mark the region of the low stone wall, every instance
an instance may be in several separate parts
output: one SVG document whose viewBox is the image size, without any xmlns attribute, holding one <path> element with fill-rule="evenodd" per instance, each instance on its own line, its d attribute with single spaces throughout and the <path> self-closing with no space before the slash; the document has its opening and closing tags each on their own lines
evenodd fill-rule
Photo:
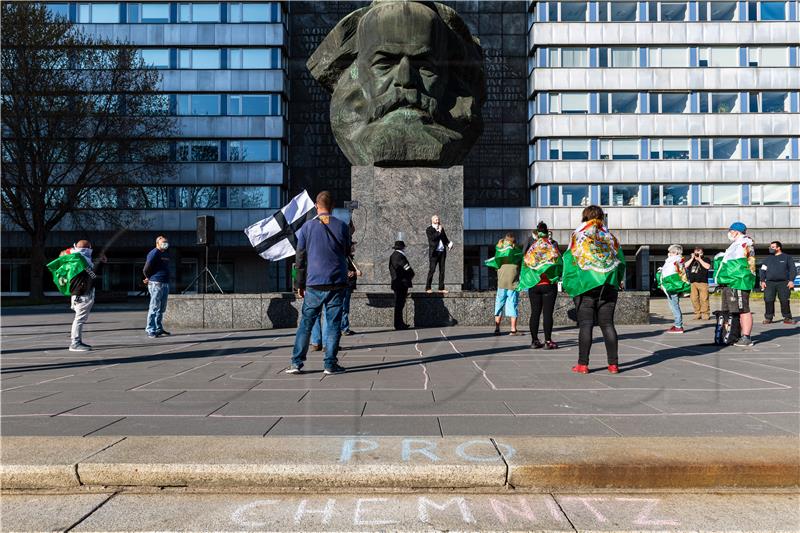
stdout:
<svg viewBox="0 0 800 533">
<path fill-rule="evenodd" d="M 302 302 L 290 293 L 266 293 L 262 294 L 240 294 L 170 295 L 165 320 L 167 328 L 251 329 L 296 328 Z M 446 294 L 411 293 L 405 308 L 405 321 L 417 327 L 473 326 L 486 327 L 493 325 L 495 292 L 461 292 Z M 393 327 L 393 293 L 368 293 L 356 292 L 352 296 L 350 318 L 353 329 L 365 327 Z M 616 324 L 649 324 L 649 293 L 634 291 L 620 292 L 615 317 Z M 575 325 L 575 312 L 572 300 L 565 293 L 559 293 L 554 314 L 555 326 Z M 526 294 L 520 294 L 520 327 L 527 329 L 530 307 Z"/>
</svg>

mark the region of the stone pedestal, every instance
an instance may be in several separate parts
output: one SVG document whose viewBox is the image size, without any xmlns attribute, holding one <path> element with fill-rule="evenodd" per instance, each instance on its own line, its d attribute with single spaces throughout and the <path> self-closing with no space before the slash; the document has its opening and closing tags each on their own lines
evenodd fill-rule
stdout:
<svg viewBox="0 0 800 533">
<path fill-rule="evenodd" d="M 402 232 L 406 246 L 406 254 L 416 275 L 413 281 L 415 291 L 424 289 L 429 264 L 426 231 L 432 215 L 439 215 L 448 237 L 453 243 L 453 248 L 447 252 L 445 285 L 449 291 L 456 292 L 461 290 L 463 282 L 463 245 L 464 239 L 463 166 L 456 166 L 447 168 L 405 167 L 386 168 L 365 166 L 351 169 L 351 199 L 359 202 L 359 208 L 352 213 L 356 229 L 356 261 L 363 273 L 358 282 L 359 291 L 384 292 L 390 290 L 389 259 L 398 232 Z M 438 286 L 438 270 L 434 277 L 433 288 Z"/>
</svg>

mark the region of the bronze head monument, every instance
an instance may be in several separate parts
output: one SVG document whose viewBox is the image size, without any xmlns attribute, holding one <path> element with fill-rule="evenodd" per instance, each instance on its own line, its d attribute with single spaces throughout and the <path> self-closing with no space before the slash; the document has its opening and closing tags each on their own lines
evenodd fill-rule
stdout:
<svg viewBox="0 0 800 533">
<path fill-rule="evenodd" d="M 310 58 L 307 65 L 312 75 L 332 94 L 330 113 L 332 129 L 338 144 L 353 166 L 449 166 L 461 164 L 482 131 L 481 107 L 486 94 L 482 48 L 458 14 L 452 9 L 438 2 L 399 0 L 375 0 L 372 4 L 349 14 L 334 27 Z"/>
</svg>

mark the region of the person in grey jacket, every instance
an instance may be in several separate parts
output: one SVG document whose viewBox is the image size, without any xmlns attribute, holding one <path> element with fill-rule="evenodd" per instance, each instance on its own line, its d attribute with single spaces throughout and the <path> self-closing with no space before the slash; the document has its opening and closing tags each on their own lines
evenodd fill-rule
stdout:
<svg viewBox="0 0 800 533">
<path fill-rule="evenodd" d="M 765 312 L 765 317 L 763 324 L 771 324 L 774 318 L 776 293 L 780 300 L 783 323 L 792 325 L 796 323 L 792 316 L 790 308 L 790 293 L 794 286 L 794 280 L 797 275 L 797 271 L 794 260 L 791 256 L 782 252 L 782 244 L 778 241 L 772 241 L 770 245 L 770 255 L 764 260 L 759 272 L 761 289 L 764 290 Z"/>
</svg>

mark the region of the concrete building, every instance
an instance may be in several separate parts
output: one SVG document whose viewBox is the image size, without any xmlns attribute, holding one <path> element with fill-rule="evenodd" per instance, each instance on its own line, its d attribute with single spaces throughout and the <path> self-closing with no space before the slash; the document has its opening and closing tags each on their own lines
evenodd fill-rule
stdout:
<svg viewBox="0 0 800 533">
<path fill-rule="evenodd" d="M 488 93 L 484 134 L 465 162 L 465 286 L 472 289 L 493 288 L 493 272 L 482 266 L 498 237 L 510 229 L 522 236 L 543 219 L 565 245 L 584 205 L 598 203 L 607 209 L 610 227 L 620 237 L 630 261 L 629 286 L 646 288 L 652 268 L 672 242 L 723 249 L 727 224 L 738 219 L 750 226 L 762 253 L 771 239 L 782 240 L 788 252 L 800 253 L 800 6 L 798 1 L 471 1 L 444 2 L 457 10 L 485 48 Z M 139 293 L 143 258 L 159 233 L 170 235 L 177 290 L 184 290 L 203 265 L 203 249 L 196 245 L 196 216 L 216 216 L 216 243 L 210 250 L 210 266 L 226 291 L 259 292 L 289 288 L 287 264 L 269 264 L 254 254 L 241 229 L 273 212 L 298 191 L 332 189 L 339 202 L 350 199 L 350 167 L 333 140 L 328 120 L 329 97 L 308 73 L 304 62 L 339 19 L 368 1 L 291 2 L 47 2 L 50 9 L 77 23 L 89 33 L 135 44 L 162 75 L 161 89 L 169 113 L 178 116 L 180 137 L 169 141 L 178 172 L 158 193 L 160 208 L 138 211 L 137 221 L 120 232 L 88 231 L 99 244 L 111 243 L 103 290 L 123 294 Z M 25 235 L 3 228 L 2 294 L 24 294 L 27 289 Z M 63 225 L 50 236 L 53 255 L 83 234 Z"/>
</svg>

